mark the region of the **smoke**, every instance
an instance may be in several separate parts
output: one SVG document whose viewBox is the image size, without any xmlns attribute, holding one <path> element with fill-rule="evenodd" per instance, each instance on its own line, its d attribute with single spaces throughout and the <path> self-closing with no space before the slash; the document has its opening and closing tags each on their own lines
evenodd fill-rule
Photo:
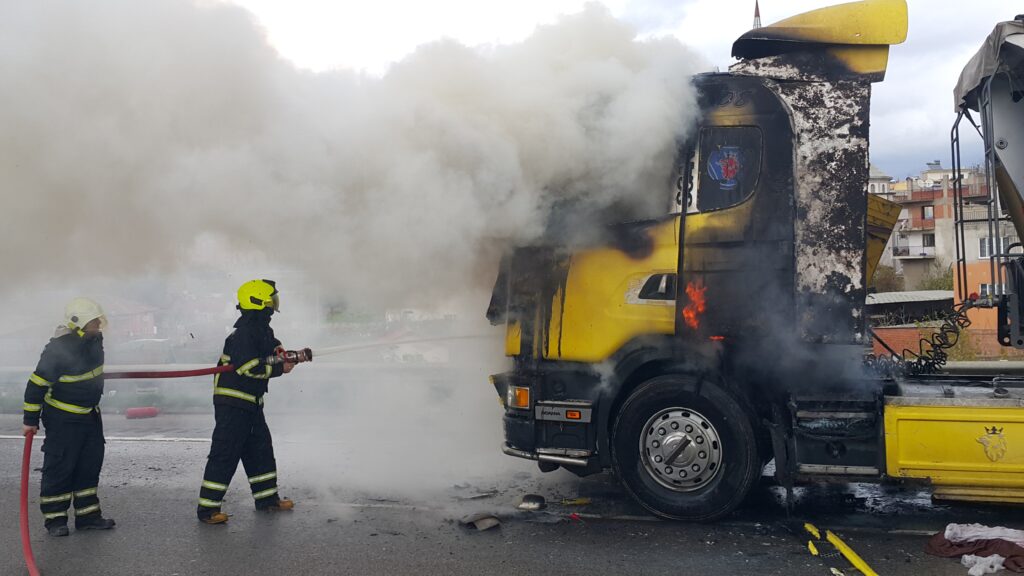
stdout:
<svg viewBox="0 0 1024 576">
<path fill-rule="evenodd" d="M 0 223 L 7 283 L 0 289 L 17 319 L 0 319 L 0 336 L 25 348 L 4 358 L 8 365 L 28 365 L 57 322 L 63 302 L 72 295 L 113 295 L 154 306 L 168 319 L 155 338 L 187 338 L 193 351 L 173 362 L 213 362 L 232 319 L 233 288 L 253 276 L 281 280 L 284 312 L 273 321 L 279 337 L 289 346 L 341 344 L 381 334 L 378 325 L 344 331 L 321 325 L 325 304 L 342 301 L 357 309 L 425 307 L 450 311 L 464 321 L 448 333 L 478 333 L 502 250 L 543 238 L 553 223 L 564 222 L 591 233 L 607 220 L 665 213 L 675 148 L 695 119 L 695 96 L 688 79 L 705 64 L 674 39 L 638 40 L 636 31 L 596 4 L 538 30 L 519 44 L 474 49 L 446 39 L 428 44 L 378 77 L 343 71 L 315 74 L 298 69 L 278 56 L 251 15 L 235 5 L 181 0 L 36 1 L 0 3 L 0 123 L 0 171 L 6 200 Z M 274 382 L 267 403 L 285 478 L 307 487 L 407 494 L 437 493 L 463 481 L 479 486 L 536 466 L 500 454 L 501 411 L 485 376 L 503 369 L 500 338 L 449 346 L 443 367 L 401 363 L 381 368 L 381 351 L 322 359 Z M 208 402 L 208 382 L 161 383 L 165 402 Z M 108 337 L 108 362 L 164 362 Z M 135 397 L 130 389 L 104 399 L 110 415 Z M 124 331 L 124 319 L 111 318 L 122 340 L 153 337 Z M 12 391 L 24 385 L 20 376 L 7 383 Z"/>
<path fill-rule="evenodd" d="M 636 32 L 597 4 L 539 29 L 520 44 L 478 49 L 443 40 L 423 46 L 380 78 L 342 71 L 313 75 L 279 58 L 250 14 L 235 6 L 174 0 L 82 2 L 49 0 L 0 5 L 0 78 L 9 89 L 0 94 L 0 122 L 5 127 L 0 162 L 8 202 L 0 217 L 0 241 L 23 247 L 6 255 L 7 275 L 28 283 L 66 284 L 68 278 L 169 274 L 202 259 L 229 266 L 256 258 L 290 266 L 353 302 L 428 301 L 491 282 L 497 253 L 509 245 L 538 239 L 555 205 L 596 213 L 610 206 L 631 206 L 637 214 L 667 206 L 666 182 L 677 141 L 694 119 L 694 96 L 688 78 L 704 64 L 674 39 L 637 41 Z"/>
</svg>

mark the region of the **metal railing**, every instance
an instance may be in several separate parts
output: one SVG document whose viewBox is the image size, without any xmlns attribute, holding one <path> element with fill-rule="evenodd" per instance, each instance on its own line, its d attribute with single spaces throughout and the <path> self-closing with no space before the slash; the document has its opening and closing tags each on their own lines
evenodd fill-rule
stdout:
<svg viewBox="0 0 1024 576">
<path fill-rule="evenodd" d="M 923 190 L 900 191 L 895 193 L 894 197 L 894 201 L 898 203 L 923 202 L 932 201 L 942 197 L 943 192 L 942 189 L 929 189 Z"/>
<path fill-rule="evenodd" d="M 933 246 L 900 246 L 894 245 L 892 248 L 892 253 L 894 257 L 901 258 L 934 258 L 936 253 L 936 248 Z"/>
<path fill-rule="evenodd" d="M 902 230 L 930 230 L 935 229 L 935 219 L 928 219 L 917 217 L 913 217 L 902 222 Z"/>
</svg>

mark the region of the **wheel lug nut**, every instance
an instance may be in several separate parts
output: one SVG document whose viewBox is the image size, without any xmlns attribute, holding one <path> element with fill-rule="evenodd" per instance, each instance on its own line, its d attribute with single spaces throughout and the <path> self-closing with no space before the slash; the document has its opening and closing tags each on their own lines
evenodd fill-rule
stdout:
<svg viewBox="0 0 1024 576">
<path fill-rule="evenodd" d="M 692 425 L 688 425 L 685 427 L 685 431 L 688 433 L 693 432 L 693 427 Z"/>
<path fill-rule="evenodd" d="M 663 436 L 666 434 L 666 430 L 663 428 L 659 428 L 658 433 Z"/>
<path fill-rule="evenodd" d="M 700 436 L 698 436 L 695 441 L 696 441 L 697 444 L 703 444 L 704 442 L 704 438 Z"/>
<path fill-rule="evenodd" d="M 672 467 L 667 467 L 666 466 L 665 471 L 667 474 L 671 474 L 673 471 Z"/>
<path fill-rule="evenodd" d="M 701 450 L 698 454 L 698 456 L 702 459 L 706 458 L 707 456 L 706 452 L 702 451 Z"/>
<path fill-rule="evenodd" d="M 700 465 L 696 464 L 695 464 L 691 467 L 693 471 L 698 472 L 700 469 Z"/>
<path fill-rule="evenodd" d="M 679 426 L 680 425 L 676 422 L 672 422 L 671 426 L 673 430 L 678 430 Z"/>
<path fill-rule="evenodd" d="M 659 448 L 661 445 L 660 441 L 655 440 L 655 441 L 652 442 L 652 446 L 655 448 Z"/>
<path fill-rule="evenodd" d="M 654 458 L 657 463 L 661 463 L 663 460 L 662 456 L 659 455 Z"/>
</svg>

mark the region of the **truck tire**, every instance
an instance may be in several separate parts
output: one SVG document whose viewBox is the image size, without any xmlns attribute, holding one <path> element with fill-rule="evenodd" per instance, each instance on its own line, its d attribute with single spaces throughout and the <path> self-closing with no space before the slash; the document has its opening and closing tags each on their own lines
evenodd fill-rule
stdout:
<svg viewBox="0 0 1024 576">
<path fill-rule="evenodd" d="M 712 521 L 727 515 L 741 503 L 755 482 L 762 469 L 754 430 L 747 412 L 731 393 L 715 382 L 689 375 L 664 375 L 646 381 L 631 393 L 620 409 L 613 428 L 611 442 L 613 466 L 626 489 L 637 502 L 655 515 L 669 519 L 689 521 Z"/>
</svg>

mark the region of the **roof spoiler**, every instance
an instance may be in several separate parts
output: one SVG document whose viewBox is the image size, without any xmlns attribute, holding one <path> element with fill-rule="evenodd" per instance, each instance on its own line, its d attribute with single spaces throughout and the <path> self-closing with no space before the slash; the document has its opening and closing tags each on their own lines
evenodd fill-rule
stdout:
<svg viewBox="0 0 1024 576">
<path fill-rule="evenodd" d="M 825 53 L 838 66 L 837 75 L 848 76 L 868 76 L 873 82 L 884 78 L 890 45 L 903 43 L 906 39 L 908 27 L 907 5 L 905 0 L 861 0 L 810 11 L 743 34 L 733 44 L 732 55 L 738 59 L 749 60 L 800 53 Z"/>
</svg>

